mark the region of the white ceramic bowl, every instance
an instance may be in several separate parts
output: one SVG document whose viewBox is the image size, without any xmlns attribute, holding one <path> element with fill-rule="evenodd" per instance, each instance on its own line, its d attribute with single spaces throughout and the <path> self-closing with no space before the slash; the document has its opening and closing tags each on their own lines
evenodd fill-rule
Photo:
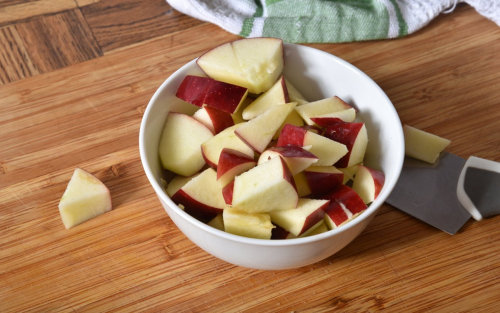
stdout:
<svg viewBox="0 0 500 313">
<path fill-rule="evenodd" d="M 357 237 L 370 222 L 397 182 L 402 167 L 404 156 L 404 142 L 402 128 L 398 115 L 390 100 L 374 81 L 365 74 L 350 64 L 330 54 L 309 47 L 285 43 L 285 75 L 300 92 L 310 101 L 337 95 L 360 110 L 358 116 L 366 123 L 369 139 L 365 164 L 381 170 L 385 173 L 386 179 L 385 184 L 378 198 L 359 217 L 337 229 L 314 236 L 289 240 L 264 240 L 241 237 L 220 231 L 197 220 L 180 209 L 161 188 L 160 179 L 162 169 L 159 161 L 158 146 L 168 111 L 191 113 L 197 108 L 185 104 L 175 97 L 176 90 L 185 76 L 189 74 L 203 75 L 194 59 L 171 75 L 160 87 L 149 102 L 142 121 L 139 139 L 141 160 L 146 174 L 161 203 L 170 217 L 180 230 L 194 243 L 207 252 L 218 258 L 236 265 L 258 269 L 286 269 L 300 267 L 317 262 L 330 256 L 344 247 Z"/>
</svg>

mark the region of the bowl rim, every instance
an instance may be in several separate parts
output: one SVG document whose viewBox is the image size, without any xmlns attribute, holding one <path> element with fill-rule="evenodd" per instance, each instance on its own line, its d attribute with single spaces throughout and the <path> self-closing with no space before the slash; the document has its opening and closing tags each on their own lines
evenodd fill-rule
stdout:
<svg viewBox="0 0 500 313">
<path fill-rule="evenodd" d="M 365 212 L 353 220 L 335 229 L 323 233 L 308 237 L 301 237 L 290 240 L 285 239 L 281 240 L 273 240 L 250 238 L 227 233 L 206 224 L 198 220 L 187 213 L 174 203 L 157 181 L 151 167 L 147 161 L 145 143 L 145 132 L 150 116 L 150 112 L 154 103 L 158 100 L 162 91 L 178 76 L 185 70 L 195 65 L 198 58 L 195 58 L 172 73 L 160 86 L 149 101 L 141 122 L 139 134 L 139 149 L 141 162 L 146 175 L 157 196 L 165 203 L 180 217 L 193 226 L 197 227 L 215 236 L 221 237 L 227 240 L 255 246 L 279 247 L 284 246 L 292 246 L 306 244 L 312 242 L 325 240 L 338 234 L 345 232 L 354 227 L 376 212 L 385 201 L 394 188 L 399 178 L 402 169 L 404 158 L 404 140 L 402 126 L 400 126 L 399 139 L 400 152 L 393 165 L 397 169 L 394 180 L 389 183 L 384 185 L 385 189 L 385 193 L 369 205 Z M 375 81 L 365 73 L 350 63 L 330 53 L 311 47 L 296 44 L 284 43 L 284 54 L 287 47 L 294 47 L 299 50 L 312 50 L 322 54 L 361 76 L 366 78 L 374 87 L 380 91 L 383 98 L 391 105 L 389 109 L 396 119 L 400 122 L 399 116 L 392 102 L 386 94 Z"/>
</svg>

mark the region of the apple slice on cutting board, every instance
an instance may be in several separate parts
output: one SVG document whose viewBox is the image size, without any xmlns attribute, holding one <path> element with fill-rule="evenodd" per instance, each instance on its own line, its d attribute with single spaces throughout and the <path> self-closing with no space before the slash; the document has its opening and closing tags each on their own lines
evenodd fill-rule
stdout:
<svg viewBox="0 0 500 313">
<path fill-rule="evenodd" d="M 76 168 L 61 199 L 59 203 L 59 210 L 61 218 L 66 230 L 111 210 L 112 206 L 111 198 L 109 190 L 101 181 L 91 174 L 79 168 Z"/>
<path fill-rule="evenodd" d="M 438 136 L 415 128 L 405 124 L 403 127 L 405 142 L 405 155 L 433 164 L 435 163 L 440 154 L 452 141 Z"/>
</svg>

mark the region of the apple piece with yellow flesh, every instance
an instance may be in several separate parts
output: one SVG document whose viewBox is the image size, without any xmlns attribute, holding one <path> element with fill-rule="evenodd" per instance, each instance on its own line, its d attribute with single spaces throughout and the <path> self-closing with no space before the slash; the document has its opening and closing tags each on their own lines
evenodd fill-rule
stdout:
<svg viewBox="0 0 500 313">
<path fill-rule="evenodd" d="M 188 182 L 195 177 L 201 173 L 197 173 L 188 177 L 180 175 L 176 175 L 168 184 L 165 191 L 166 191 L 169 196 L 171 197 Z"/>
<path fill-rule="evenodd" d="M 353 107 L 349 109 L 343 110 L 325 114 L 316 116 L 310 118 L 312 122 L 318 125 L 323 127 L 327 127 L 334 123 L 339 122 L 354 122 L 356 118 L 356 111 Z"/>
<path fill-rule="evenodd" d="M 263 152 L 271 141 L 274 135 L 290 112 L 295 108 L 296 103 L 287 103 L 273 106 L 266 111 L 255 118 L 245 123 L 239 124 L 242 125 L 235 130 L 235 134 L 253 150 L 259 154 Z"/>
<path fill-rule="evenodd" d="M 218 214 L 218 215 L 208 222 L 207 225 L 211 226 L 219 230 L 224 231 L 225 231 L 224 223 L 223 218 L 223 214 Z"/>
<path fill-rule="evenodd" d="M 276 147 L 270 148 L 264 151 L 260 156 L 258 160 L 258 165 L 266 162 L 275 157 L 282 156 L 291 171 L 292 175 L 296 175 L 318 161 L 318 159 L 315 155 L 301 147 L 297 146 L 290 145 L 288 146 Z"/>
<path fill-rule="evenodd" d="M 326 200 L 320 200 L 303 198 L 299 200 L 296 208 L 288 210 L 277 210 L 269 212 L 272 222 L 280 226 L 291 233 L 296 236 L 305 236 L 312 231 L 323 222 L 325 211 L 330 201 Z"/>
<path fill-rule="evenodd" d="M 349 181 L 354 179 L 358 165 L 353 165 L 353 166 L 345 168 L 339 168 L 337 169 L 344 173 L 344 177 L 343 184 L 345 184 Z M 361 165 L 363 164 L 358 164 Z"/>
<path fill-rule="evenodd" d="M 340 111 L 348 110 L 353 109 L 349 112 L 354 112 L 355 114 L 355 109 L 337 96 L 327 98 L 317 101 L 298 106 L 296 110 L 308 125 L 315 125 L 311 118 L 325 115 Z"/>
<path fill-rule="evenodd" d="M 333 201 L 332 200 L 327 208 L 326 207 L 324 221 L 328 228 L 328 229 L 332 230 L 346 223 L 351 219 L 353 215 L 350 211 L 345 208 L 345 206 L 340 203 Z"/>
<path fill-rule="evenodd" d="M 292 110 L 285 119 L 281 126 L 279 128 L 273 136 L 272 140 L 274 140 L 278 139 L 281 132 L 285 126 L 285 125 L 289 124 L 300 127 L 304 126 L 304 122 L 303 120 L 298 113 L 294 110 Z"/>
<path fill-rule="evenodd" d="M 226 205 L 222 193 L 222 189 L 216 181 L 217 173 L 212 168 L 208 168 L 188 182 L 171 197 L 174 202 L 183 206 L 185 211 L 196 218 L 205 219 L 211 219 L 222 212 Z"/>
<path fill-rule="evenodd" d="M 338 123 L 330 126 L 325 130 L 324 136 L 345 145 L 348 149 L 348 153 L 335 163 L 335 166 L 339 168 L 346 168 L 363 162 L 368 142 L 368 137 L 366 127 L 364 123 Z"/>
<path fill-rule="evenodd" d="M 243 141 L 237 137 L 234 131 L 246 123 L 240 123 L 227 128 L 211 138 L 207 140 L 201 144 L 201 149 L 202 157 L 210 167 L 216 169 L 220 158 L 220 155 L 223 149 L 226 148 L 238 151 L 252 158 L 254 157 L 254 153 L 252 149 L 246 145 Z"/>
<path fill-rule="evenodd" d="M 233 196 L 234 190 L 234 179 L 231 181 L 222 188 L 222 193 L 224 200 L 227 205 L 231 205 L 232 203 Z"/>
<path fill-rule="evenodd" d="M 310 232 L 304 236 L 302 237 L 307 237 L 312 236 L 323 233 L 329 231 L 329 230 L 326 224 L 325 220 L 323 220 L 320 224 L 319 226 L 318 226 Z"/>
<path fill-rule="evenodd" d="M 234 125 L 235 124 L 233 118 L 231 114 L 221 110 L 215 108 L 210 106 L 205 106 L 193 113 L 193 118 L 194 118 L 202 123 L 213 132 L 214 135 L 219 133 L 225 129 Z"/>
<path fill-rule="evenodd" d="M 225 208 L 222 215 L 223 217 L 223 222 L 225 231 L 232 234 L 250 238 L 263 239 L 271 239 L 272 231 L 274 226 L 271 222 L 269 214 L 265 213 L 250 213 L 231 208 Z"/>
<path fill-rule="evenodd" d="M 320 197 L 322 199 L 326 199 L 332 202 L 338 202 L 355 217 L 365 210 L 366 210 L 367 206 L 361 197 L 351 188 L 345 185 L 341 184 L 332 191 Z"/>
<path fill-rule="evenodd" d="M 405 141 L 405 155 L 415 158 L 428 163 L 434 164 L 441 153 L 452 141 L 438 136 L 404 124 L 403 129 Z"/>
<path fill-rule="evenodd" d="M 277 104 L 282 104 L 289 103 L 289 97 L 284 78 L 282 75 L 271 88 L 259 96 L 249 105 L 243 110 L 242 115 L 243 119 L 250 120 L 263 113 L 273 106 Z"/>
<path fill-rule="evenodd" d="M 235 150 L 224 148 L 221 152 L 217 168 L 217 181 L 221 187 L 224 187 L 238 175 L 249 170 L 257 165 L 257 162 L 252 158 L 245 154 Z"/>
<path fill-rule="evenodd" d="M 324 194 L 333 190 L 339 185 L 343 183 L 344 174 L 333 166 L 312 166 L 304 170 L 304 175 L 311 193 L 314 197 L 318 197 Z"/>
<path fill-rule="evenodd" d="M 353 189 L 363 200 L 367 204 L 373 202 L 378 196 L 384 184 L 385 180 L 385 176 L 383 172 L 379 171 L 363 165 L 358 165 L 353 185 Z"/>
<path fill-rule="evenodd" d="M 283 40 L 276 38 L 247 38 L 231 42 L 234 53 L 242 71 L 250 85 L 248 88 L 250 93 L 259 94 L 269 90 L 282 74 L 284 63 L 284 59 Z"/>
<path fill-rule="evenodd" d="M 306 100 L 306 99 L 295 87 L 289 80 L 285 78 L 285 81 L 286 85 L 289 95 L 290 102 L 297 102 L 298 106 L 308 103 L 310 102 Z"/>
<path fill-rule="evenodd" d="M 206 163 L 200 149 L 200 145 L 213 137 L 213 133 L 203 124 L 192 117 L 185 114 L 173 112 L 169 112 L 160 141 L 159 148 L 159 154 L 162 165 L 165 169 L 172 171 L 174 173 L 185 176 L 190 176 L 201 170 Z"/>
<path fill-rule="evenodd" d="M 311 194 L 311 190 L 309 187 L 306 176 L 305 176 L 304 172 L 299 172 L 299 173 L 293 176 L 299 198 L 302 198 L 310 195 Z"/>
<path fill-rule="evenodd" d="M 293 209 L 297 206 L 298 198 L 296 187 L 290 171 L 282 157 L 276 157 L 249 170 L 235 177 L 232 198 L 232 207 L 251 213 L 258 213 L 269 212 L 275 210 L 284 210 Z"/>
<path fill-rule="evenodd" d="M 272 231 L 271 239 L 273 240 L 277 240 L 290 239 L 296 238 L 298 237 L 294 235 L 288 231 L 278 225 L 275 225 L 275 227 Z"/>
<path fill-rule="evenodd" d="M 111 210 L 112 206 L 110 193 L 107 187 L 97 178 L 83 169 L 76 168 L 59 203 L 59 210 L 62 221 L 66 229 L 69 229 L 102 214 Z"/>
<path fill-rule="evenodd" d="M 294 145 L 303 147 L 306 146 L 312 146 L 308 151 L 318 157 L 318 162 L 315 163 L 315 166 L 331 166 L 348 153 L 348 149 L 345 145 L 325 137 L 303 128 L 288 124 L 283 129 L 278 139 L 277 145 L 278 147 L 290 145 Z"/>
</svg>

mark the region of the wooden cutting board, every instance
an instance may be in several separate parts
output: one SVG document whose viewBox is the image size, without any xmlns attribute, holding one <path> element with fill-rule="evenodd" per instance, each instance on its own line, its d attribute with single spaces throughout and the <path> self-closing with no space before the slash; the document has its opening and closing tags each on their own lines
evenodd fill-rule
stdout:
<svg viewBox="0 0 500 313">
<path fill-rule="evenodd" d="M 500 304 L 500 221 L 499 216 L 479 222 L 471 221 L 454 237 L 437 230 L 387 205 L 383 206 L 367 229 L 353 242 L 339 253 L 311 266 L 285 271 L 262 271 L 237 267 L 212 257 L 190 242 L 176 227 L 162 208 L 146 178 L 139 159 L 138 134 L 142 116 L 149 100 L 160 84 L 181 66 L 212 47 L 237 38 L 215 26 L 197 21 L 172 10 L 164 1 L 152 1 L 148 7 L 140 1 L 95 0 L 22 2 L 14 0 L 0 6 L 0 269 L 0 312 L 331 312 L 370 312 L 386 309 L 393 312 L 494 312 Z M 452 14 L 440 16 L 416 34 L 401 39 L 342 44 L 316 44 L 311 46 L 339 56 L 367 73 L 384 89 L 394 104 L 403 122 L 452 140 L 448 150 L 465 158 L 472 154 L 500 162 L 500 28 L 466 5 L 460 5 Z M 75 167 L 81 167 L 94 174 L 110 188 L 114 207 L 112 211 L 72 229 L 65 230 L 58 213 L 58 202 Z"/>
</svg>

